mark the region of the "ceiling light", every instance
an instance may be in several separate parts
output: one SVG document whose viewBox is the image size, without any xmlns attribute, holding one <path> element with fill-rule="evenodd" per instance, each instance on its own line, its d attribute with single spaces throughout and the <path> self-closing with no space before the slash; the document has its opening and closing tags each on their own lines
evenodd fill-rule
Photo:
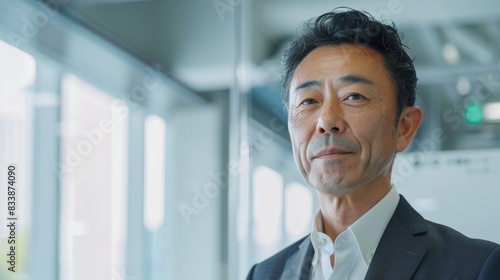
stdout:
<svg viewBox="0 0 500 280">
<path fill-rule="evenodd" d="M 449 43 L 445 43 L 442 48 L 442 54 L 443 58 L 447 63 L 451 65 L 456 65 L 459 61 L 460 59 L 460 55 L 457 48 L 454 44 L 447 42 Z"/>
<path fill-rule="evenodd" d="M 483 109 L 483 116 L 485 121 L 490 122 L 500 122 L 500 102 L 495 102 L 497 103 L 488 103 L 484 104 Z"/>
<path fill-rule="evenodd" d="M 462 95 L 466 95 L 470 92 L 471 86 L 471 85 L 468 79 L 464 77 L 460 77 L 457 82 L 456 85 L 457 91 Z"/>
</svg>

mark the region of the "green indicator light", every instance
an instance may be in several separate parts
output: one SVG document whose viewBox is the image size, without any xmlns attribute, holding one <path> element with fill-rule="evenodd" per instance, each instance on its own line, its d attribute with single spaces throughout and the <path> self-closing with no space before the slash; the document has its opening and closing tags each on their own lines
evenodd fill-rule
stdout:
<svg viewBox="0 0 500 280">
<path fill-rule="evenodd" d="M 474 125 L 478 124 L 482 122 L 483 116 L 482 109 L 480 105 L 476 103 L 471 103 L 466 107 L 465 112 L 465 118 L 467 122 L 473 125 Z"/>
</svg>

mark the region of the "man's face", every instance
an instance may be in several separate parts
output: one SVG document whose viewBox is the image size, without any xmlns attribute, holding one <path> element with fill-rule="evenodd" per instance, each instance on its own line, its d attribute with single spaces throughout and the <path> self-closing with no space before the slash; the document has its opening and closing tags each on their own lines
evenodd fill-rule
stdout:
<svg viewBox="0 0 500 280">
<path fill-rule="evenodd" d="M 295 71 L 290 84 L 288 124 L 292 142 L 294 156 L 298 167 L 307 182 L 322 193 L 334 195 L 343 194 L 361 187 L 390 180 L 390 172 L 395 152 L 401 150 L 395 126 L 396 88 L 386 68 L 381 54 L 367 47 L 344 44 L 346 45 L 319 47 L 307 55 Z"/>
</svg>

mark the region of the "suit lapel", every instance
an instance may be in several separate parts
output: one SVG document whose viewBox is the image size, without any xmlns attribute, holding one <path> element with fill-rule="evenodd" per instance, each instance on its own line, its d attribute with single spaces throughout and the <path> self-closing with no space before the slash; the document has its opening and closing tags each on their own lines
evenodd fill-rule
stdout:
<svg viewBox="0 0 500 280">
<path fill-rule="evenodd" d="M 311 267 L 312 259 L 314 255 L 314 250 L 309 236 L 304 239 L 304 240 L 298 247 L 298 249 L 290 254 L 286 263 L 284 267 L 282 276 L 281 276 L 280 280 L 308 280 L 310 272 Z"/>
<path fill-rule="evenodd" d="M 365 279 L 411 279 L 428 249 L 428 244 L 425 233 L 427 227 L 425 221 L 408 203 L 401 195 L 400 201 L 378 245 L 372 261 L 367 272 Z"/>
</svg>

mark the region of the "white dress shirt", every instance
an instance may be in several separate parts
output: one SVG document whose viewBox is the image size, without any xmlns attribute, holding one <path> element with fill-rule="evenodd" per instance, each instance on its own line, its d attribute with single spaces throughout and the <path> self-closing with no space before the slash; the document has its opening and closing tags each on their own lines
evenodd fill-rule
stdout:
<svg viewBox="0 0 500 280">
<path fill-rule="evenodd" d="M 399 196 L 394 186 L 391 186 L 391 189 L 387 195 L 373 207 L 344 231 L 332 242 L 331 238 L 324 233 L 323 224 L 323 218 L 320 210 L 318 210 L 314 217 L 312 226 L 311 239 L 315 251 L 313 259 L 310 280 L 364 279 L 373 256 L 384 231 L 392 216 L 399 202 Z M 335 253 L 334 260 L 334 268 L 331 267 L 330 256 Z"/>
</svg>

